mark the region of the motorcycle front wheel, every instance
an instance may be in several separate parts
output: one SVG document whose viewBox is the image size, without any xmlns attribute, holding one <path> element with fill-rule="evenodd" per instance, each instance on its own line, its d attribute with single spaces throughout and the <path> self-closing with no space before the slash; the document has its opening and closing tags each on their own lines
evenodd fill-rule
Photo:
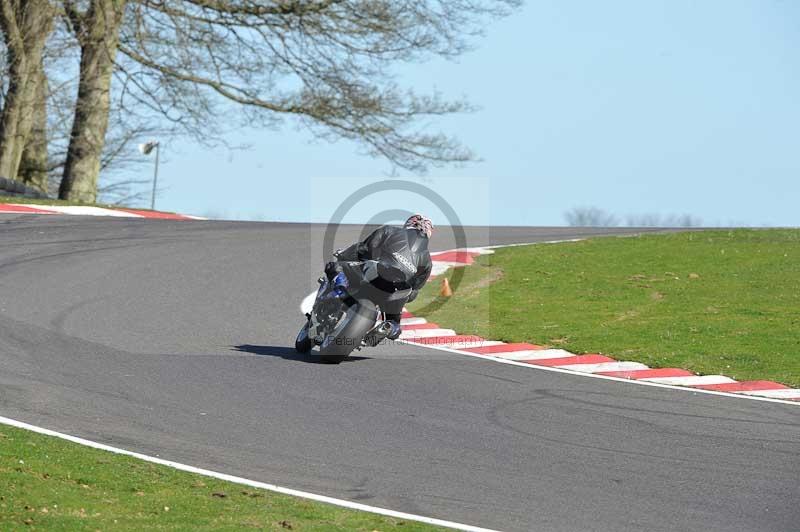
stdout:
<svg viewBox="0 0 800 532">
<path fill-rule="evenodd" d="M 314 344 L 308 333 L 310 322 L 306 321 L 296 337 L 295 348 L 298 353 L 305 354 L 309 353 L 313 347 Z"/>
</svg>

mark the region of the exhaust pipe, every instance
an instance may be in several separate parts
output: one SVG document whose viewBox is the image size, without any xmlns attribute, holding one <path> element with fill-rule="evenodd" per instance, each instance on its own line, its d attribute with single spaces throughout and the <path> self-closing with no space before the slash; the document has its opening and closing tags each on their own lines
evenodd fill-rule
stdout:
<svg viewBox="0 0 800 532">
<path fill-rule="evenodd" d="M 373 347 L 377 345 L 387 337 L 392 332 L 392 325 L 387 321 L 383 321 L 366 334 L 362 344 Z"/>
</svg>

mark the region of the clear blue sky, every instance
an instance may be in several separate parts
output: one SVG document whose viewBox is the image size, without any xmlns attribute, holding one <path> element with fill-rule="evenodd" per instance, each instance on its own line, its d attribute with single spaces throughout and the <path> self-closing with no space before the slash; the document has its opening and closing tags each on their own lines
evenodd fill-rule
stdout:
<svg viewBox="0 0 800 532">
<path fill-rule="evenodd" d="M 621 216 L 640 213 L 693 214 L 708 224 L 800 225 L 800 2 L 788 1 L 528 1 L 519 13 L 490 25 L 478 48 L 455 63 L 438 61 L 403 68 L 401 81 L 421 92 L 436 89 L 452 97 L 467 96 L 481 111 L 444 120 L 438 128 L 456 135 L 484 160 L 464 168 L 433 170 L 423 183 L 445 195 L 464 223 L 504 225 L 564 225 L 564 212 L 575 206 L 596 206 Z M 289 122 L 281 131 L 243 131 L 229 140 L 253 145 L 249 151 L 229 153 L 225 148 L 206 152 L 187 142 L 172 142 L 159 177 L 167 188 L 159 198 L 158 208 L 231 218 L 296 221 L 326 221 L 332 211 L 319 201 L 339 182 L 331 201 L 336 203 L 357 186 L 387 176 L 389 163 L 360 155 L 356 144 L 317 142 Z M 403 195 L 388 199 L 380 208 L 427 209 L 426 203 Z M 376 202 L 369 202 L 351 211 L 346 221 L 364 222 L 376 212 Z"/>
</svg>

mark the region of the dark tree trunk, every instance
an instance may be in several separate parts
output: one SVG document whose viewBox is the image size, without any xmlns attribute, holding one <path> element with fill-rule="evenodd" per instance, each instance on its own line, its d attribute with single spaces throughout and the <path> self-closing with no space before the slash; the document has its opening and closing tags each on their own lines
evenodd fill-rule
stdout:
<svg viewBox="0 0 800 532">
<path fill-rule="evenodd" d="M 80 79 L 72 131 L 63 175 L 59 191 L 59 198 L 75 201 L 95 202 L 97 194 L 97 183 L 101 165 L 101 155 L 105 141 L 110 103 L 110 87 L 118 45 L 119 31 L 126 3 L 126 0 L 93 0 L 78 35 L 81 47 Z"/>
<path fill-rule="evenodd" d="M 48 162 L 47 139 L 47 102 L 48 84 L 43 65 L 40 61 L 31 95 L 34 99 L 32 111 L 32 122 L 29 135 L 23 150 L 17 177 L 24 183 L 44 193 L 48 193 Z"/>
</svg>

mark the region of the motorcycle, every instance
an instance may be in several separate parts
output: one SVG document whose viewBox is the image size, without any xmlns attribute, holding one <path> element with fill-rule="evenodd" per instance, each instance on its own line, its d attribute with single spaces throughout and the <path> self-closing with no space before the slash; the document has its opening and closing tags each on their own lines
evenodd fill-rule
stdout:
<svg viewBox="0 0 800 532">
<path fill-rule="evenodd" d="M 311 312 L 306 314 L 307 320 L 298 334 L 295 343 L 296 351 L 303 354 L 309 353 L 315 346 L 319 346 L 320 357 L 323 362 L 337 364 L 343 361 L 355 350 L 378 344 L 392 332 L 392 324 L 385 320 L 385 314 L 381 309 L 388 303 L 403 300 L 409 296 L 412 289 L 407 283 L 409 274 L 388 261 L 366 260 L 367 261 L 336 262 L 336 275 L 331 279 L 327 276 L 320 277 L 317 295 Z"/>
</svg>

